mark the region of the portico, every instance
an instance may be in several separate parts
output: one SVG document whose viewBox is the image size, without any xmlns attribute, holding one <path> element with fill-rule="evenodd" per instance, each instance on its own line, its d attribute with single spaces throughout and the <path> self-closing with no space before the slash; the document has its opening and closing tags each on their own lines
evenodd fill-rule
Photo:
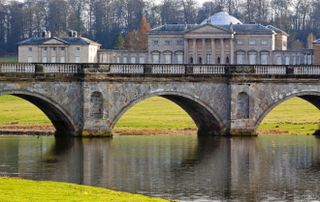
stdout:
<svg viewBox="0 0 320 202">
<path fill-rule="evenodd" d="M 210 24 L 206 24 L 187 31 L 184 35 L 185 45 L 185 63 L 194 64 L 234 64 L 234 34 L 232 31 L 228 30 Z"/>
</svg>

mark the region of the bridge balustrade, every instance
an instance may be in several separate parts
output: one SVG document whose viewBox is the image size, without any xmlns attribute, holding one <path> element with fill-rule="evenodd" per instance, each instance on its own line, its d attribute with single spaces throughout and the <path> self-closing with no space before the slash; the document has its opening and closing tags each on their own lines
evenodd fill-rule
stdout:
<svg viewBox="0 0 320 202">
<path fill-rule="evenodd" d="M 152 65 L 152 68 L 151 73 L 154 74 L 160 74 L 171 75 L 169 74 L 176 75 L 182 75 L 186 73 L 186 67 L 183 65 Z"/>
<path fill-rule="evenodd" d="M 46 73 L 79 73 L 79 66 L 76 64 L 42 64 L 43 68 L 43 72 Z"/>
<path fill-rule="evenodd" d="M 196 65 L 198 66 L 193 66 L 193 74 L 198 75 L 222 75 L 226 73 L 225 71 L 225 67 L 223 66 L 200 66 Z"/>
<path fill-rule="evenodd" d="M 115 74 L 144 74 L 144 66 L 142 65 L 111 65 L 110 68 L 110 73 Z"/>
<path fill-rule="evenodd" d="M 25 64 L 21 63 L 17 64 L 11 64 L 7 63 L 9 64 L 0 64 L 0 72 L 3 73 L 34 73 L 35 71 L 35 65 L 33 64 Z"/>
<path fill-rule="evenodd" d="M 287 73 L 287 67 L 285 66 L 254 66 L 255 72 L 255 74 L 260 75 L 286 75 Z"/>
<path fill-rule="evenodd" d="M 311 76 L 315 76 L 320 75 L 320 66 L 302 65 L 295 65 L 289 66 L 281 65 L 277 66 L 265 65 L 184 65 L 148 64 L 61 64 L 19 63 L 0 63 L 0 73 L 37 73 L 60 74 L 82 74 L 84 69 L 100 69 L 107 70 L 103 72 L 118 75 L 189 75 L 187 76 L 215 75 L 221 76 L 228 75 L 258 75 L 265 76 L 272 75 Z"/>
<path fill-rule="evenodd" d="M 296 66 L 298 67 L 293 67 L 294 69 L 294 74 L 297 75 L 320 75 L 320 66 Z"/>
</svg>

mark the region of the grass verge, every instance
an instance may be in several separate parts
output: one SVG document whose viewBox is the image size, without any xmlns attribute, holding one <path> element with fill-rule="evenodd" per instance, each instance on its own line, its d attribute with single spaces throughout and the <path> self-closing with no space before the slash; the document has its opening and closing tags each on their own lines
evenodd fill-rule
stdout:
<svg viewBox="0 0 320 202">
<path fill-rule="evenodd" d="M 41 181 L 34 181 L 15 178 L 0 178 L 0 201 L 5 202 L 17 202 L 40 201 L 60 201 L 58 202 L 69 201 L 85 202 L 92 201 L 106 201 L 125 202 L 129 201 L 150 202 L 164 202 L 168 200 L 153 198 L 136 194 L 132 194 L 123 192 L 114 191 L 102 188 L 97 188 L 88 186 L 72 184 L 68 183 L 57 182 Z"/>
</svg>

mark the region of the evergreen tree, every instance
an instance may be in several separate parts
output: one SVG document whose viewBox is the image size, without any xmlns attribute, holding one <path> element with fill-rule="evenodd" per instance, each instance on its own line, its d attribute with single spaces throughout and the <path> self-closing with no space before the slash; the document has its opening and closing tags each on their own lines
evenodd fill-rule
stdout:
<svg viewBox="0 0 320 202">
<path fill-rule="evenodd" d="M 121 33 L 119 34 L 118 34 L 115 44 L 115 49 L 120 50 L 125 48 L 125 41 Z"/>
</svg>

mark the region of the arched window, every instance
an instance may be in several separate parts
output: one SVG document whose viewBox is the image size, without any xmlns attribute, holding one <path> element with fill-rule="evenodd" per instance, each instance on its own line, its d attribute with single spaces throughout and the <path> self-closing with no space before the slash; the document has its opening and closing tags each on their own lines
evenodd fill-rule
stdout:
<svg viewBox="0 0 320 202">
<path fill-rule="evenodd" d="M 202 64 L 202 57 L 199 57 L 198 60 L 198 64 Z"/>
<path fill-rule="evenodd" d="M 153 52 L 152 55 L 152 63 L 155 64 L 159 64 L 160 62 L 160 53 L 158 52 Z"/>
<path fill-rule="evenodd" d="M 91 117 L 97 119 L 101 119 L 103 116 L 103 97 L 101 93 L 99 92 L 93 92 L 91 95 L 90 103 L 91 103 L 90 107 L 91 113 Z"/>
<path fill-rule="evenodd" d="M 221 58 L 219 56 L 217 59 L 217 64 L 221 64 Z"/>
<path fill-rule="evenodd" d="M 243 92 L 239 93 L 237 100 L 237 118 L 240 119 L 248 119 L 249 117 L 249 95 L 247 94 L 248 93 Z"/>
<path fill-rule="evenodd" d="M 226 58 L 226 64 L 230 64 L 230 60 L 228 56 Z"/>
<path fill-rule="evenodd" d="M 245 60 L 245 52 L 239 51 L 241 52 L 237 52 L 237 64 L 244 64 Z"/>
<path fill-rule="evenodd" d="M 193 57 L 190 57 L 189 62 L 191 64 L 193 64 Z"/>
</svg>

